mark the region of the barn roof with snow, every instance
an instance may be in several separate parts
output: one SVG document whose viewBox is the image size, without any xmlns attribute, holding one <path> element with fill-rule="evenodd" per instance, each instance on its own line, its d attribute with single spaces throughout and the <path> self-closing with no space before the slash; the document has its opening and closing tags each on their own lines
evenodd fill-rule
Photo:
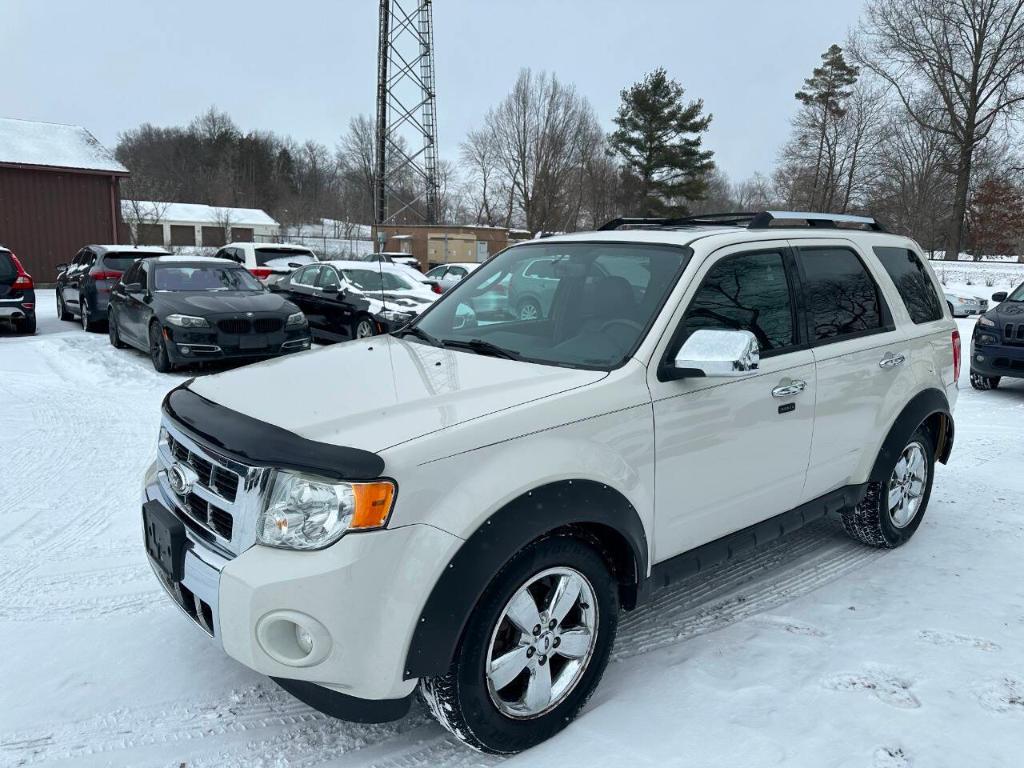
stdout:
<svg viewBox="0 0 1024 768">
<path fill-rule="evenodd" d="M 0 165 L 15 166 L 35 166 L 43 168 L 55 168 L 119 175 L 126 175 L 130 172 L 85 128 L 78 126 L 4 118 L 0 118 Z"/>
<path fill-rule="evenodd" d="M 139 218 L 140 214 L 155 221 L 171 223 L 218 224 L 227 222 L 232 226 L 253 226 L 276 227 L 280 224 L 264 211 L 257 209 L 212 206 L 203 204 L 122 200 L 123 216 L 127 222 Z"/>
</svg>

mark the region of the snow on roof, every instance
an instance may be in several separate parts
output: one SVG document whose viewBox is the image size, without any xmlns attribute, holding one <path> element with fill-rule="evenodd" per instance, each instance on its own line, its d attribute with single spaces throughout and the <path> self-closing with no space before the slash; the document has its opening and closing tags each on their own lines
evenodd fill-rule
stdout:
<svg viewBox="0 0 1024 768">
<path fill-rule="evenodd" d="M 278 222 L 261 209 L 254 209 L 210 206 L 203 204 L 177 203 L 122 200 L 122 216 L 129 222 L 141 214 L 144 220 L 153 220 L 165 223 L 174 223 L 223 224 L 227 219 L 231 226 L 279 226 Z"/>
<path fill-rule="evenodd" d="M 162 264 L 169 263 L 180 263 L 184 264 L 191 263 L 214 263 L 220 265 L 233 267 L 240 266 L 229 260 L 216 257 L 197 256 L 189 255 L 168 255 L 155 258 L 155 262 Z"/>
<path fill-rule="evenodd" d="M 89 131 L 79 126 L 29 121 L 9 118 L 0 118 L 0 163 L 68 168 L 127 174 L 129 170 L 116 160 L 111 152 L 101 145 Z"/>
<path fill-rule="evenodd" d="M 107 244 L 105 245 L 96 245 L 90 246 L 91 248 L 102 249 L 107 252 L 119 252 L 128 253 L 132 252 L 147 253 L 169 254 L 173 253 L 166 248 L 161 246 L 150 246 L 123 244 L 121 245 Z"/>
</svg>

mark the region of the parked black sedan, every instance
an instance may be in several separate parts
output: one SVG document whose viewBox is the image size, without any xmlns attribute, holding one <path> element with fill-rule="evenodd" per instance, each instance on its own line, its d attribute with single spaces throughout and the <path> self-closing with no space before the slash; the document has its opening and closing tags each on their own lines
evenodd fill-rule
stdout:
<svg viewBox="0 0 1024 768">
<path fill-rule="evenodd" d="M 111 245 L 90 245 L 81 249 L 70 263 L 57 265 L 56 298 L 58 314 L 61 320 L 73 320 L 77 315 L 85 331 L 93 331 L 107 316 L 107 307 L 111 292 L 124 271 L 139 258 L 152 258 L 171 254 L 165 248 L 150 246 Z"/>
<path fill-rule="evenodd" d="M 429 287 L 407 276 L 405 269 L 391 264 L 372 264 L 350 261 L 332 261 L 303 267 L 273 285 L 272 290 L 283 293 L 305 313 L 314 336 L 319 340 L 330 342 L 361 338 L 392 331 L 405 325 L 432 304 L 439 297 Z"/>
<path fill-rule="evenodd" d="M 108 326 L 111 344 L 116 347 L 132 346 L 149 353 L 156 371 L 167 372 L 179 365 L 230 359 L 264 359 L 310 347 L 309 326 L 302 312 L 283 296 L 271 293 L 242 266 L 215 258 L 167 256 L 136 261 L 113 288 L 108 313 Z"/>
</svg>

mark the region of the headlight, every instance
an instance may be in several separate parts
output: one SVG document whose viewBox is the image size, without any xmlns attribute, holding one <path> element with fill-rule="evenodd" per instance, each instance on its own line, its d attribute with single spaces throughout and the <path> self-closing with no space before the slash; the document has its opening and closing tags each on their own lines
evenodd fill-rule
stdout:
<svg viewBox="0 0 1024 768">
<path fill-rule="evenodd" d="M 385 309 L 378 314 L 381 318 L 390 322 L 407 322 L 415 317 L 415 312 L 401 311 Z"/>
<path fill-rule="evenodd" d="M 286 327 L 303 327 L 307 325 L 307 321 L 305 315 L 301 312 L 297 312 L 288 316 Z"/>
<path fill-rule="evenodd" d="M 278 471 L 270 497 L 257 525 L 257 541 L 261 544 L 288 549 L 305 550 L 322 549 L 334 543 L 347 531 L 380 529 L 386 526 L 395 497 L 395 485 L 389 481 L 365 483 L 334 483 L 284 471 Z"/>
<path fill-rule="evenodd" d="M 978 324 L 983 326 L 990 327 L 995 327 L 996 323 L 987 317 L 982 316 L 977 320 Z"/>
<path fill-rule="evenodd" d="M 209 328 L 210 326 L 208 322 L 205 318 L 179 314 L 171 314 L 166 318 L 167 322 L 177 327 L 192 328 Z"/>
<path fill-rule="evenodd" d="M 999 339 L 994 335 L 986 333 L 979 333 L 976 337 L 976 343 L 982 345 L 991 345 L 999 343 Z"/>
</svg>

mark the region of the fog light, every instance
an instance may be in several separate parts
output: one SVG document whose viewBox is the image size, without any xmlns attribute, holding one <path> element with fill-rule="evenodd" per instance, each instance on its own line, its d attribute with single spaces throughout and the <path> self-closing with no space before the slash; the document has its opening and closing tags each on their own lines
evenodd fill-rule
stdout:
<svg viewBox="0 0 1024 768">
<path fill-rule="evenodd" d="M 300 649 L 307 654 L 311 653 L 313 649 L 313 639 L 309 632 L 305 628 L 297 624 L 295 626 L 295 631 L 296 641 Z"/>
<path fill-rule="evenodd" d="M 181 352 L 186 355 L 190 354 L 191 350 L 189 346 L 181 346 L 180 349 Z"/>
<path fill-rule="evenodd" d="M 984 362 L 985 358 L 983 355 L 976 355 L 974 359 L 978 362 Z"/>
</svg>

